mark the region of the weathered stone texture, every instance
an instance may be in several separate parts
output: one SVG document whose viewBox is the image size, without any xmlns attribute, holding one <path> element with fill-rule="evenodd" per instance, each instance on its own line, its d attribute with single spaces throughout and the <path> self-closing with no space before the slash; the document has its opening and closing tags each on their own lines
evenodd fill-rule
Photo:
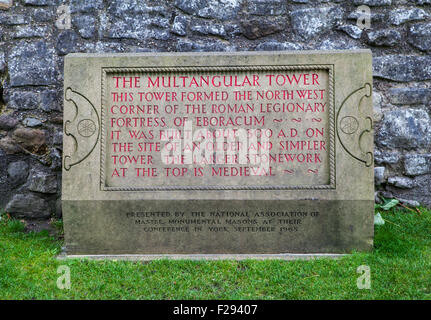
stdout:
<svg viewBox="0 0 431 320">
<path fill-rule="evenodd" d="M 50 194 L 55 194 L 57 191 L 57 180 L 56 175 L 52 174 L 49 174 L 42 172 L 35 171 L 30 174 L 29 180 L 29 184 L 28 189 L 32 191 L 41 193 Z"/>
<path fill-rule="evenodd" d="M 368 48 L 373 51 L 373 99 L 376 146 L 375 163 L 385 168 L 386 181 L 376 180 L 378 190 L 428 203 L 423 190 L 430 190 L 423 179 L 430 174 L 424 162 L 430 149 L 431 77 L 431 0 L 410 0 L 404 1 L 378 0 L 331 1 L 323 0 L 162 0 L 158 1 L 144 0 L 69 0 L 1 0 L 0 5 L 0 157 L 3 162 L 0 195 L 0 211 L 11 199 L 17 186 L 8 182 L 8 164 L 23 160 L 33 169 L 41 165 L 45 168 L 40 172 L 55 173 L 61 169 L 62 90 L 64 56 L 71 52 L 102 52 L 215 51 L 322 50 Z M 58 5 L 69 5 L 71 28 L 62 29 L 57 27 Z M 362 13 L 356 9 L 362 4 L 371 7 L 371 29 L 362 29 L 356 24 Z M 404 177 L 415 177 L 416 184 L 410 189 L 403 189 L 387 183 L 387 177 Z M 47 200 L 55 194 L 38 193 L 39 198 Z M 33 133 L 22 135 L 21 130 L 35 130 L 44 134 Z M 31 191 L 19 189 L 24 194 Z"/>
<path fill-rule="evenodd" d="M 395 46 L 401 39 L 401 34 L 397 30 L 387 29 L 383 29 L 385 30 L 372 31 L 367 33 L 367 42 L 372 45 L 381 46 Z"/>
<path fill-rule="evenodd" d="M 42 40 L 34 43 L 18 42 L 11 49 L 8 59 L 8 69 L 10 77 L 10 82 L 11 86 L 40 85 L 51 85 L 58 84 L 57 75 L 57 71 L 54 50 L 50 48 L 45 41 Z"/>
<path fill-rule="evenodd" d="M 266 19 L 258 19 L 255 18 L 251 19 L 242 21 L 242 26 L 244 30 L 243 33 L 246 38 L 251 39 L 255 39 L 279 32 L 285 28 L 285 24 L 281 21 L 274 21 Z"/>
<path fill-rule="evenodd" d="M 10 130 L 14 128 L 15 128 L 18 123 L 18 119 L 15 118 L 10 115 L 4 114 L 2 115 L 0 115 L 0 130 Z"/>
<path fill-rule="evenodd" d="M 22 184 L 26 181 L 28 174 L 29 167 L 26 161 L 17 161 L 17 162 L 13 162 L 9 164 L 8 169 L 7 168 L 8 175 L 12 183 L 17 184 Z"/>
<path fill-rule="evenodd" d="M 413 180 L 409 178 L 405 177 L 391 177 L 389 178 L 388 179 L 388 183 L 398 188 L 405 189 L 410 189 L 414 187 L 415 185 Z"/>
<path fill-rule="evenodd" d="M 402 82 L 417 81 L 431 80 L 431 55 L 424 56 L 398 55 L 386 55 L 379 57 L 374 57 L 373 62 L 374 76 L 390 80 Z"/>
<path fill-rule="evenodd" d="M 51 214 L 49 206 L 48 201 L 31 193 L 29 194 L 15 194 L 4 210 L 16 218 L 44 219 L 49 217 Z"/>
<path fill-rule="evenodd" d="M 332 29 L 337 21 L 341 19 L 343 12 L 340 8 L 336 7 L 321 7 L 319 8 L 313 8 L 301 9 L 295 10 L 291 12 L 291 18 L 292 28 L 294 32 L 297 36 L 303 40 L 310 40 L 318 35 L 328 31 Z"/>
<path fill-rule="evenodd" d="M 169 20 L 170 16 L 168 11 L 164 7 L 158 6 L 150 6 L 150 2 L 145 2 L 133 0 L 122 1 L 116 0 L 110 2 L 107 11 L 106 20 L 102 21 L 102 28 L 104 37 L 114 39 L 128 39 L 143 40 L 147 39 L 166 40 L 170 39 L 170 34 L 169 30 L 171 26 Z"/>
<path fill-rule="evenodd" d="M 274 51 L 293 50 L 301 50 L 302 46 L 298 44 L 294 43 L 282 43 L 274 41 L 269 41 L 261 43 L 257 46 L 256 46 L 255 50 L 260 51 Z"/>
<path fill-rule="evenodd" d="M 97 30 L 96 29 L 96 19 L 94 16 L 90 15 L 75 15 L 73 19 L 73 24 L 77 29 L 78 32 L 82 38 L 89 39 L 95 36 Z"/>
<path fill-rule="evenodd" d="M 419 23 L 410 26 L 408 32 L 408 42 L 413 46 L 423 51 L 430 51 L 431 49 L 431 23 Z"/>
<path fill-rule="evenodd" d="M 392 0 L 355 0 L 352 2 L 356 5 L 360 5 L 375 6 L 387 6 L 392 4 Z"/>
<path fill-rule="evenodd" d="M 38 107 L 39 103 L 39 97 L 37 93 L 29 91 L 25 91 L 18 90 L 14 91 L 13 91 L 9 98 L 8 107 L 12 109 L 23 110 L 30 110 L 35 109 Z"/>
<path fill-rule="evenodd" d="M 391 165 L 399 163 L 401 156 L 399 152 L 382 152 L 376 149 L 375 148 L 374 154 L 375 162 L 378 164 L 387 164 Z"/>
<path fill-rule="evenodd" d="M 16 128 L 12 133 L 12 138 L 20 147 L 29 152 L 37 154 L 41 154 L 45 152 L 46 135 L 44 131 L 38 129 L 20 128 Z"/>
<path fill-rule="evenodd" d="M 4 72 L 6 67 L 5 55 L 3 51 L 2 53 L 0 50 L 0 73 Z"/>
<path fill-rule="evenodd" d="M 13 0 L 0 0 L 0 9 L 7 9 L 11 7 L 13 3 Z"/>
<path fill-rule="evenodd" d="M 28 5 L 43 6 L 54 5 L 59 3 L 61 1 L 55 0 L 24 0 L 24 4 Z"/>
<path fill-rule="evenodd" d="M 418 8 L 400 8 L 402 9 L 397 9 L 390 12 L 389 16 L 389 20 L 392 24 L 397 26 L 407 22 L 418 21 L 423 20 L 429 17 L 429 15 L 425 10 Z"/>
<path fill-rule="evenodd" d="M 287 1 L 281 0 L 248 0 L 246 3 L 246 11 L 251 14 L 261 16 L 273 16 L 285 14 L 287 11 Z"/>
<path fill-rule="evenodd" d="M 186 16 L 179 15 L 175 17 L 171 30 L 171 32 L 177 35 L 181 36 L 185 36 L 187 33 L 187 26 L 189 22 Z"/>
<path fill-rule="evenodd" d="M 94 12 L 95 10 L 99 10 L 103 8 L 103 0 L 93 0 L 89 1 L 85 0 L 71 0 L 70 3 L 70 11 L 73 13 L 79 12 L 82 13 Z M 124 1 L 122 2 L 126 2 L 128 1 Z"/>
<path fill-rule="evenodd" d="M 363 31 L 362 29 L 355 25 L 344 25 L 339 27 L 339 30 L 342 30 L 352 38 L 355 39 L 360 39 Z"/>
<path fill-rule="evenodd" d="M 414 176 L 426 174 L 431 173 L 431 154 L 417 154 L 415 155 L 406 155 L 404 159 L 404 164 L 405 174 L 409 175 L 410 176 Z"/>
<path fill-rule="evenodd" d="M 185 12 L 189 14 L 198 16 L 204 18 L 214 18 L 222 20 L 226 20 L 235 18 L 239 11 L 243 0 L 227 0 L 223 1 L 211 0 L 175 0 L 175 6 Z M 254 1 L 258 4 L 262 1 Z M 255 12 L 260 10 L 256 7 Z"/>
<path fill-rule="evenodd" d="M 388 90 L 388 98 L 390 103 L 397 105 L 409 105 L 422 104 L 429 105 L 431 102 L 431 88 L 418 88 L 413 87 L 409 88 L 392 88 Z"/>
<path fill-rule="evenodd" d="M 389 148 L 397 148 L 411 150 L 417 148 L 428 148 L 431 143 L 431 121 L 427 112 L 419 109 L 403 109 L 401 110 L 396 110 L 385 113 L 381 127 L 377 134 L 377 144 Z"/>
<path fill-rule="evenodd" d="M 385 167 L 375 167 L 374 170 L 375 181 L 376 185 L 380 185 L 385 182 Z"/>
</svg>

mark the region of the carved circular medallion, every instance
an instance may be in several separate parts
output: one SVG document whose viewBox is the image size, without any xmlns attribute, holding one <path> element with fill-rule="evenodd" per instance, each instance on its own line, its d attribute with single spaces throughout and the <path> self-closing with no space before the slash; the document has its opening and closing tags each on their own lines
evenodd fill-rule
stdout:
<svg viewBox="0 0 431 320">
<path fill-rule="evenodd" d="M 341 131 L 346 134 L 351 134 L 355 133 L 358 129 L 359 127 L 359 123 L 357 119 L 351 116 L 346 116 L 341 119 L 340 124 Z"/>
<path fill-rule="evenodd" d="M 96 127 L 95 122 L 89 119 L 83 119 L 85 120 L 81 120 L 78 124 L 78 132 L 81 136 L 85 137 L 89 137 L 93 135 L 96 131 Z"/>
</svg>

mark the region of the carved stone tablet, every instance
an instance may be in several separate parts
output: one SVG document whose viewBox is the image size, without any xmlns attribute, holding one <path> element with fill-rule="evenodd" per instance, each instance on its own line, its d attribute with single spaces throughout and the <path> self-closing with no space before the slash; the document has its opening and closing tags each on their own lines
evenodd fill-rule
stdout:
<svg viewBox="0 0 431 320">
<path fill-rule="evenodd" d="M 351 51 L 317 51 L 260 53 L 140 54 L 69 54 L 65 60 L 64 144 L 62 200 L 67 254 L 194 254 L 337 253 L 372 249 L 374 188 L 373 177 L 373 144 L 371 94 L 372 90 L 371 53 L 367 50 Z"/>
</svg>

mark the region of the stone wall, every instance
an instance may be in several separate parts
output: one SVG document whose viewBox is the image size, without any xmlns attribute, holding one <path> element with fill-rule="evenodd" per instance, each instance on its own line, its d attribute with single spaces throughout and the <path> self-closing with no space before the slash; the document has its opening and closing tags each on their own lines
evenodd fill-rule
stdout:
<svg viewBox="0 0 431 320">
<path fill-rule="evenodd" d="M 16 217 L 45 218 L 51 215 L 61 215 L 60 200 L 62 136 L 62 73 L 64 56 L 70 52 L 237 51 L 370 48 L 373 52 L 374 86 L 376 187 L 387 197 L 393 196 L 431 206 L 431 0 L 175 0 L 0 0 L 0 206 Z M 371 10 L 371 29 L 358 28 L 358 18 L 364 23 L 357 8 L 366 4 Z"/>
</svg>

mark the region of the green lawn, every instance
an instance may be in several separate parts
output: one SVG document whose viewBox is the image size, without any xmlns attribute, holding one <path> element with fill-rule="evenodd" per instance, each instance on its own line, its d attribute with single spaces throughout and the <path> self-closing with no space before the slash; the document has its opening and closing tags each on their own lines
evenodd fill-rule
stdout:
<svg viewBox="0 0 431 320">
<path fill-rule="evenodd" d="M 282 261 L 278 260 L 258 261 L 214 261 L 208 262 L 160 260 L 148 263 L 137 262 L 72 260 L 60 261 L 55 258 L 61 251 L 62 242 L 49 236 L 47 232 L 35 233 L 24 233 L 20 222 L 3 218 L 0 222 L 0 299 L 431 299 L 431 212 L 421 208 L 421 214 L 400 208 L 382 214 L 387 224 L 375 228 L 375 250 L 371 253 L 355 253 L 337 260 L 324 259 L 309 261 Z M 71 276 L 71 289 L 59 290 L 56 285 L 58 275 L 57 268 L 61 265 L 70 266 Z M 368 265 L 371 271 L 371 289 L 358 289 L 356 283 L 359 275 L 356 271 L 359 265 Z"/>
</svg>

